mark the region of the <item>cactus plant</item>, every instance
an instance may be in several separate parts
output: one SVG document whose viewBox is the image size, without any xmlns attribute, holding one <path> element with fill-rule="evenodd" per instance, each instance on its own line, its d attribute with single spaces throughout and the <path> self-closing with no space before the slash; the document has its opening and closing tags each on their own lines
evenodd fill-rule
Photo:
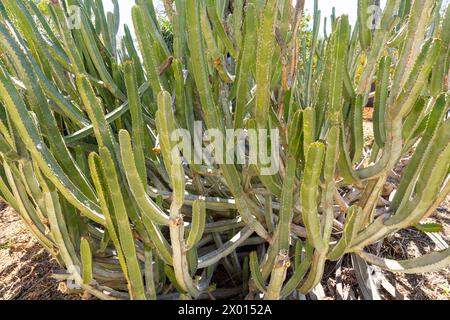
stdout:
<svg viewBox="0 0 450 320">
<path fill-rule="evenodd" d="M 224 283 L 215 284 L 219 270 L 224 270 L 235 283 L 243 283 L 246 298 L 282 299 L 311 292 L 322 279 L 326 262 L 339 260 L 346 254 L 355 254 L 367 262 L 394 272 L 430 272 L 450 265 L 450 249 L 406 261 L 394 261 L 371 254 L 371 246 L 394 232 L 413 226 L 429 216 L 450 192 L 450 120 L 445 118 L 449 107 L 450 7 L 442 9 L 442 1 L 409 0 L 389 0 L 375 26 L 368 12 L 372 0 L 358 1 L 358 22 L 353 28 L 347 16 L 332 17 L 332 28 L 320 36 L 321 13 L 315 0 L 312 36 L 305 38 L 301 30 L 305 1 L 271 0 L 235 0 L 228 9 L 222 0 L 164 1 L 173 32 L 170 45 L 158 23 L 152 1 L 137 0 L 131 11 L 138 47 L 127 25 L 122 38 L 118 37 L 120 17 L 117 0 L 114 12 L 105 14 L 100 0 L 65 0 L 37 4 L 27 0 L 3 0 L 0 9 L 0 198 L 14 208 L 45 249 L 49 251 L 67 271 L 58 277 L 102 299 L 164 299 L 175 293 L 181 298 L 199 298 L 208 293 L 222 298 L 229 290 Z M 384 210 L 377 210 L 377 202 L 392 169 L 407 154 L 413 154 L 396 192 Z M 267 132 L 277 130 L 280 139 L 267 135 L 244 139 L 243 148 L 234 148 L 236 136 L 227 141 L 217 138 L 231 130 Z M 365 143 L 362 125 L 363 107 L 374 97 L 374 144 Z M 249 158 L 254 143 L 258 152 L 254 162 L 221 161 L 220 149 L 230 158 Z M 346 203 L 341 191 L 350 188 L 362 191 L 359 201 Z M 272 150 L 270 159 L 279 165 L 274 173 L 259 151 L 268 147 Z M 187 141 L 187 148 L 180 148 L 180 140 Z M 206 156 L 213 161 L 196 162 Z"/>
</svg>

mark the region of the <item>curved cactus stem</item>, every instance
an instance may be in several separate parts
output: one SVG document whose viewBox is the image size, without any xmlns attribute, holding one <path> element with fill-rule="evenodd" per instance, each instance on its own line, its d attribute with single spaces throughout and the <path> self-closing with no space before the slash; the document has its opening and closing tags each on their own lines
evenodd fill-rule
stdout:
<svg viewBox="0 0 450 320">
<path fill-rule="evenodd" d="M 326 253 L 320 253 L 316 250 L 312 258 L 312 262 L 310 270 L 307 277 L 304 282 L 301 286 L 299 290 L 301 293 L 305 294 L 309 292 L 317 286 L 323 276 L 325 266 L 326 258 Z"/>
<path fill-rule="evenodd" d="M 382 192 L 387 180 L 387 175 L 382 175 L 377 179 L 369 181 L 366 185 L 364 191 L 360 200 L 359 201 L 359 206 L 362 207 L 362 211 L 359 215 L 356 228 L 360 230 L 372 222 L 376 207 L 380 198 Z"/>
<path fill-rule="evenodd" d="M 85 76 L 77 75 L 77 85 L 80 91 L 81 97 L 85 104 L 88 113 L 92 121 L 96 138 L 100 148 L 104 147 L 111 153 L 114 165 L 118 170 L 120 181 L 125 180 L 123 171 L 122 162 L 119 161 L 120 157 L 120 151 L 110 126 L 107 122 L 105 116 L 97 98 L 96 97 L 93 90 Z M 144 241 L 146 240 L 145 233 L 142 232 L 144 228 L 141 221 L 134 210 L 130 210 L 130 217 L 136 225 L 136 229 L 144 236 Z M 126 196 L 123 199 L 128 207 L 133 206 L 129 198 L 128 191 L 122 195 Z"/>
<path fill-rule="evenodd" d="M 171 135 L 176 129 L 175 119 L 172 110 L 172 100 L 169 93 L 162 91 L 158 96 L 158 111 L 156 116 L 157 126 L 160 137 L 161 152 L 168 172 L 169 173 L 173 191 L 172 201 L 170 209 L 170 215 L 169 226 L 173 257 L 173 264 L 175 276 L 178 283 L 184 291 L 196 298 L 201 294 L 200 290 L 193 282 L 190 275 L 187 258 L 186 254 L 188 250 L 184 238 L 184 223 L 180 210 L 183 205 L 185 188 L 185 174 L 181 162 L 179 152 L 175 145 L 171 140 Z"/>
<path fill-rule="evenodd" d="M 14 61 L 15 67 L 22 78 L 26 88 L 27 97 L 32 109 L 36 114 L 45 133 L 55 157 L 68 172 L 71 180 L 75 182 L 80 190 L 84 192 L 89 199 L 93 201 L 93 190 L 74 162 L 70 153 L 59 132 L 55 118 L 50 109 L 34 70 L 31 61 L 32 57 L 28 58 L 20 48 L 18 44 L 7 31 L 1 23 L 0 30 L 1 48 L 10 54 Z M 10 88 L 10 95 L 16 96 L 17 92 L 15 88 Z M 22 100 L 18 94 L 15 100 Z M 5 77 L 2 73 L 1 78 Z"/>
<path fill-rule="evenodd" d="M 106 147 L 100 147 L 100 152 L 102 167 L 107 184 L 104 188 L 109 191 L 109 195 L 114 207 L 114 214 L 117 224 L 118 234 L 128 268 L 132 297 L 135 299 L 146 299 L 141 270 L 137 258 L 135 245 L 127 211 L 121 190 L 117 174 L 111 154 Z"/>
<path fill-rule="evenodd" d="M 24 195 L 25 199 L 29 197 L 31 201 L 25 200 L 24 203 L 32 203 L 36 204 L 35 208 L 28 209 L 29 213 L 34 215 L 36 213 L 35 217 L 37 221 L 35 223 L 40 226 L 39 220 L 44 225 L 46 225 L 48 220 L 45 214 L 46 209 L 44 203 L 43 194 L 39 185 L 39 183 L 35 177 L 34 170 L 32 163 L 27 161 L 23 163 L 19 163 L 17 167 L 12 164 L 7 167 L 11 170 L 13 176 L 16 177 L 16 183 L 19 187 L 19 193 Z M 26 194 L 24 191 L 21 190 L 26 190 Z M 70 215 L 68 212 L 68 218 Z"/>
<path fill-rule="evenodd" d="M 169 225 L 169 218 L 153 201 L 146 192 L 145 187 L 142 183 L 135 163 L 135 159 L 130 137 L 126 130 L 122 130 L 119 134 L 121 157 L 128 183 L 131 191 L 137 204 L 141 211 L 142 215 L 146 217 L 153 222 L 163 225 Z"/>
<path fill-rule="evenodd" d="M 261 170 L 258 169 L 260 168 L 255 169 L 258 174 L 258 176 L 264 186 L 277 197 L 281 197 L 282 191 L 282 187 L 277 176 L 260 174 Z"/>
<path fill-rule="evenodd" d="M 183 222 L 182 218 L 176 217 L 173 213 L 169 225 L 170 229 L 170 234 L 172 245 L 173 258 L 173 262 L 175 277 L 179 285 L 183 292 L 187 292 L 196 299 L 201 293 L 199 289 L 194 283 L 191 278 L 189 270 L 188 265 L 186 254 L 186 249 L 184 239 L 184 233 Z"/>
<path fill-rule="evenodd" d="M 82 75 L 77 75 L 77 86 L 92 123 L 95 136 L 100 147 L 106 147 L 111 152 L 115 152 L 115 141 L 112 134 L 110 126 L 107 122 L 103 111 L 100 105 L 98 98 L 96 97 L 92 87 L 86 77 Z"/>
<path fill-rule="evenodd" d="M 381 258 L 363 251 L 356 253 L 367 262 L 388 271 L 410 274 L 420 274 L 437 271 L 450 265 L 450 248 L 439 252 L 430 253 L 414 259 L 398 261 L 394 260 Z"/>
<path fill-rule="evenodd" d="M 296 267 L 292 276 L 287 282 L 283 288 L 281 292 L 281 297 L 285 297 L 289 296 L 292 292 L 296 290 L 304 278 L 308 271 L 311 266 L 313 254 L 313 247 L 307 244 L 305 249 L 305 255 L 300 263 Z"/>
<path fill-rule="evenodd" d="M 4 135 L 0 135 L 0 152 L 6 160 L 14 162 L 20 160 L 21 158 L 20 156 L 3 136 Z"/>
<path fill-rule="evenodd" d="M 376 220 L 357 236 L 352 242 L 350 251 L 361 249 L 388 234 L 417 223 L 427 214 L 430 207 L 438 196 L 442 186 L 448 174 L 448 165 L 450 157 L 450 129 L 450 121 L 446 121 L 440 128 L 437 134 L 437 138 L 433 144 L 433 148 L 427 156 L 428 167 L 425 167 L 418 176 L 419 183 L 416 187 L 416 193 L 413 198 L 390 218 L 382 216 Z"/>
<path fill-rule="evenodd" d="M 344 85 L 344 89 L 345 89 L 343 93 L 346 100 L 347 101 L 354 101 L 356 96 L 356 92 L 348 69 L 345 69 L 344 72 L 344 79 L 343 77 Z"/>
<path fill-rule="evenodd" d="M 430 151 L 435 146 L 433 142 L 437 135 L 438 129 L 442 122 L 447 109 L 446 95 L 442 94 L 436 101 L 430 114 L 424 134 L 420 143 L 417 147 L 415 154 L 406 168 L 404 174 L 404 178 L 401 182 L 398 188 L 395 196 L 392 202 L 391 207 L 396 211 L 402 204 L 406 204 L 410 198 L 418 176 L 421 170 L 426 164 L 425 160 Z"/>
<path fill-rule="evenodd" d="M 416 103 L 411 112 L 406 118 L 404 122 L 403 129 L 403 139 L 405 143 L 404 151 L 410 150 L 410 149 L 415 143 L 417 137 L 416 132 L 418 128 L 419 130 L 420 125 L 426 116 L 424 115 L 428 108 L 430 104 L 434 103 L 434 98 L 429 100 L 427 106 L 427 102 L 425 98 L 420 98 Z"/>
<path fill-rule="evenodd" d="M 181 287 L 176 278 L 175 275 L 173 268 L 167 265 L 164 265 L 164 272 L 167 277 L 178 292 L 180 292 L 180 297 L 182 294 L 185 298 L 186 296 L 186 300 L 190 300 L 190 297 L 187 295 L 182 293 L 185 292 L 185 289 Z"/>
<path fill-rule="evenodd" d="M 55 45 L 57 50 L 61 52 L 63 51 L 63 48 L 61 44 L 60 45 L 60 40 L 58 39 L 50 26 L 50 23 L 46 20 L 44 15 L 39 9 L 36 3 L 32 2 L 33 3 L 27 3 L 29 6 L 28 12 L 35 15 L 38 19 L 44 30 L 51 40 Z"/>
<path fill-rule="evenodd" d="M 25 105 L 13 85 L 0 74 L 0 92 L 6 108 L 23 141 L 43 172 L 67 199 L 85 215 L 97 223 L 104 224 L 104 218 L 98 205 L 92 201 L 74 185 L 45 145 L 32 121 Z"/>
<path fill-rule="evenodd" d="M 66 144 L 71 145 L 76 144 L 80 140 L 90 135 L 94 132 L 94 127 L 91 123 L 91 125 L 85 127 L 65 137 L 64 140 Z M 127 101 L 113 111 L 105 115 L 106 121 L 109 123 L 111 123 L 118 119 L 123 115 L 129 110 L 129 105 L 128 101 Z M 139 89 L 139 96 L 142 96 L 150 87 L 150 82 L 144 82 Z"/>
<path fill-rule="evenodd" d="M 320 176 L 322 170 L 325 148 L 322 143 L 313 143 L 310 147 L 306 162 L 304 176 L 301 188 L 302 217 L 307 231 L 307 233 L 312 245 L 320 252 L 324 252 L 326 245 L 323 240 L 320 221 L 318 213 L 317 199 L 318 195 L 318 188 Z"/>
<path fill-rule="evenodd" d="M 82 55 L 73 38 L 66 18 L 63 9 L 61 5 L 57 4 L 48 6 L 52 14 L 56 25 L 59 30 L 59 34 L 62 40 L 65 50 L 65 52 L 70 60 L 70 66 L 75 71 L 80 73 L 85 71 Z"/>
<path fill-rule="evenodd" d="M 261 273 L 258 259 L 257 254 L 256 252 L 251 252 L 250 255 L 250 262 L 249 260 L 251 274 L 252 276 L 253 283 L 256 285 L 257 289 L 264 293 L 266 292 L 266 287 L 264 278 L 262 274 Z"/>
<path fill-rule="evenodd" d="M 173 265 L 173 258 L 172 249 L 159 228 L 147 215 L 143 215 L 142 220 L 145 227 L 155 248 L 155 249 L 159 256 L 164 262 L 169 265 Z"/>
<path fill-rule="evenodd" d="M 0 175 L 0 193 L 2 200 L 9 204 L 10 206 L 18 212 L 20 212 L 19 207 L 19 205 L 13 193 L 8 186 L 7 182 L 8 182 L 6 178 L 5 181 L 2 175 Z M 2 164 L 4 168 L 5 166 L 6 168 L 7 164 Z"/>
<path fill-rule="evenodd" d="M 73 277 L 76 284 L 81 286 L 84 283 L 80 273 L 79 263 L 78 259 L 74 254 L 74 250 L 73 246 L 69 241 L 67 231 L 59 204 L 58 199 L 57 191 L 48 189 L 44 193 L 45 202 L 47 207 L 47 213 L 55 242 L 58 246 L 59 252 L 66 267 Z"/>
<path fill-rule="evenodd" d="M 450 193 L 450 180 L 448 177 L 444 185 L 437 196 L 434 201 L 429 207 L 426 214 L 423 216 L 423 220 L 428 218 L 433 214 L 434 214 L 437 207 L 444 202 L 446 198 Z M 448 171 L 450 176 L 450 165 Z"/>
<path fill-rule="evenodd" d="M 436 133 L 436 137 L 433 143 L 433 147 L 430 151 L 425 160 L 427 164 L 423 168 L 418 176 L 417 182 L 415 185 L 415 193 L 411 201 L 400 206 L 397 210 L 396 214 L 385 223 L 388 225 L 400 224 L 405 227 L 410 224 L 418 223 L 426 212 L 428 207 L 439 193 L 444 182 L 448 175 L 448 164 L 450 161 L 450 120 L 447 120 L 439 129 Z"/>
<path fill-rule="evenodd" d="M 233 251 L 244 243 L 254 232 L 251 228 L 245 227 L 237 233 L 226 243 L 221 247 L 216 250 L 204 255 L 204 256 L 199 257 L 198 262 L 198 267 L 199 269 L 208 267 L 216 263 L 226 256 L 230 255 Z"/>
<path fill-rule="evenodd" d="M 206 219 L 206 211 L 205 202 L 200 200 L 196 200 L 193 204 L 192 211 L 192 225 L 188 238 L 186 242 L 186 250 L 188 251 L 195 247 L 201 239 L 203 235 L 205 229 Z"/>
<path fill-rule="evenodd" d="M 332 261 L 336 261 L 340 259 L 344 255 L 346 250 L 351 242 L 351 240 L 355 237 L 357 233 L 357 229 L 355 227 L 355 222 L 357 218 L 361 213 L 361 208 L 354 206 L 349 208 L 347 215 L 343 232 L 341 238 L 337 244 L 332 248 L 328 254 L 328 259 Z"/>
<path fill-rule="evenodd" d="M 93 268 L 91 248 L 89 242 L 85 237 L 81 238 L 80 253 L 81 257 L 82 275 L 84 285 L 85 284 L 89 284 L 92 282 L 93 278 L 93 272 L 92 268 Z"/>
<path fill-rule="evenodd" d="M 55 102 L 58 107 L 58 112 L 66 115 L 76 123 L 76 124 L 81 127 L 89 124 L 89 122 L 84 116 L 80 109 L 64 98 L 54 86 L 47 78 L 51 78 L 52 70 L 56 78 L 61 76 L 58 70 L 57 64 L 53 61 L 52 56 L 48 51 L 48 47 L 42 36 L 33 25 L 35 24 L 35 19 L 31 16 L 27 6 L 21 1 L 6 1 L 5 4 L 10 12 L 14 12 L 16 18 L 21 30 L 21 34 L 29 43 L 30 48 L 36 61 L 33 60 L 29 61 L 33 64 L 42 86 L 43 91 Z M 30 6 L 35 6 L 35 3 L 26 3 Z M 39 10 L 37 10 L 38 16 L 41 17 Z"/>
<path fill-rule="evenodd" d="M 90 153 L 88 160 L 89 166 L 92 176 L 93 181 L 99 196 L 99 201 L 102 207 L 103 211 L 105 215 L 107 232 L 113 243 L 116 249 L 119 262 L 126 279 L 129 285 L 130 282 L 128 274 L 128 269 L 125 258 L 113 220 L 108 204 L 109 199 L 107 193 L 107 182 L 102 168 L 101 161 L 99 155 L 95 153 Z"/>
<path fill-rule="evenodd" d="M 52 253 L 56 255 L 55 247 L 57 243 L 54 243 L 53 236 L 47 235 L 42 224 L 35 218 L 28 199 L 28 195 L 24 194 L 23 186 L 21 185 L 21 181 L 13 174 L 13 170 L 9 167 L 7 163 L 3 162 L 3 167 L 5 171 L 5 175 L 9 186 L 9 189 L 6 185 L 6 181 L 0 178 L 0 189 L 6 200 L 10 200 L 11 205 L 21 216 L 24 222 L 32 231 L 36 236 L 40 243 Z"/>
</svg>

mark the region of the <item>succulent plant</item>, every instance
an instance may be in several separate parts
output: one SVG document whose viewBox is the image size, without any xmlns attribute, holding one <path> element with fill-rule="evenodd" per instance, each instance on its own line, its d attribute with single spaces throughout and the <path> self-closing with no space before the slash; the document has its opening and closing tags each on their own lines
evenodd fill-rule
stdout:
<svg viewBox="0 0 450 320">
<path fill-rule="evenodd" d="M 450 264 L 450 249 L 425 255 L 414 260 L 394 261 L 374 255 L 370 247 L 393 233 L 415 225 L 429 216 L 450 192 L 450 120 L 445 118 L 449 107 L 450 9 L 441 10 L 442 1 L 414 0 L 391 0 L 375 17 L 370 14 L 374 1 L 358 0 L 358 22 L 353 28 L 347 16 L 331 17 L 332 30 L 320 32 L 322 19 L 316 0 L 311 35 L 305 38 L 302 27 L 305 0 L 298 0 L 294 7 L 289 0 L 184 0 L 164 1 L 173 33 L 173 44 L 166 43 L 151 0 L 137 0 L 132 12 L 135 37 L 126 25 L 121 39 L 118 35 L 120 25 L 119 4 L 114 0 L 114 12 L 105 14 L 101 0 L 65 0 L 39 4 L 25 0 L 2 0 L 0 10 L 0 197 L 17 211 L 37 239 L 68 270 L 57 277 L 101 299 L 163 299 L 171 297 L 194 298 L 242 293 L 248 298 L 282 299 L 312 291 L 324 276 L 325 264 L 349 254 L 392 272 L 419 273 L 437 270 Z M 380 211 L 377 205 L 391 172 L 405 155 L 412 155 L 396 191 Z M 363 110 L 370 98 L 374 100 L 373 145 L 364 141 Z M 343 198 L 345 190 L 357 190 L 362 195 L 350 202 Z M 270 147 L 269 160 L 277 163 L 275 172 L 260 154 Z M 235 287 L 217 279 L 224 270 Z M 218 138 L 230 132 L 241 132 L 228 140 Z M 250 131 L 278 133 L 250 137 Z M 257 156 L 250 160 L 252 147 Z M 242 148 L 235 148 L 238 139 Z"/>
</svg>

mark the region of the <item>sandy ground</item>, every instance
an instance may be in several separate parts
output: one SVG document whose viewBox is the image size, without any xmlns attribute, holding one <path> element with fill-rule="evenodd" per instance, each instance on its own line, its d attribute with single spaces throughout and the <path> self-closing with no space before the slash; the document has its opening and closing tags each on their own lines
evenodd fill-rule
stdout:
<svg viewBox="0 0 450 320">
<path fill-rule="evenodd" d="M 51 299 L 55 300 L 70 299 L 78 299 L 78 296 L 71 296 L 64 295 L 57 290 L 58 282 L 51 278 L 52 273 L 61 269 L 54 259 L 45 251 L 26 228 L 15 211 L 1 203 L 0 218 L 0 300 L 20 299 L 27 300 L 34 300 Z"/>
</svg>

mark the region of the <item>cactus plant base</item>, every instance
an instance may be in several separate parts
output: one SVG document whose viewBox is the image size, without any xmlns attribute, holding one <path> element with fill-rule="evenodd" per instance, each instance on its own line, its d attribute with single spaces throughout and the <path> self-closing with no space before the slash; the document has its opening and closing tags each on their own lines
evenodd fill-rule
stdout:
<svg viewBox="0 0 450 320">
<path fill-rule="evenodd" d="M 0 300 L 11 300 L 19 298 L 29 300 L 75 300 L 93 298 L 82 294 L 72 294 L 62 293 L 58 288 L 59 281 L 53 277 L 54 273 L 62 272 L 61 266 L 39 244 L 23 223 L 17 213 L 11 208 L 4 204 L 0 204 L 0 282 L 2 286 L 0 290 Z M 383 289 L 379 291 L 383 299 L 401 299 L 405 298 L 423 300 L 449 300 L 450 285 L 449 283 L 450 267 L 437 272 L 418 275 L 406 275 L 381 271 L 387 282 L 382 281 Z M 342 264 L 330 263 L 326 269 L 330 280 L 322 281 L 322 285 L 325 291 L 325 299 L 356 298 L 362 298 L 350 259 L 343 259 Z M 420 252 L 425 252 L 435 245 L 424 233 L 412 228 L 400 232 L 398 236 L 388 240 L 380 250 L 383 255 L 398 259 L 419 257 Z M 450 226 L 447 215 L 450 210 L 450 198 L 449 196 L 432 218 L 427 221 L 441 224 L 445 230 L 444 238 L 449 242 Z M 229 279 L 224 272 L 221 280 L 225 282 Z M 342 284 L 342 290 L 337 287 L 338 282 Z M 389 284 L 396 289 L 395 293 Z M 238 294 L 232 298 L 239 298 Z"/>
</svg>

